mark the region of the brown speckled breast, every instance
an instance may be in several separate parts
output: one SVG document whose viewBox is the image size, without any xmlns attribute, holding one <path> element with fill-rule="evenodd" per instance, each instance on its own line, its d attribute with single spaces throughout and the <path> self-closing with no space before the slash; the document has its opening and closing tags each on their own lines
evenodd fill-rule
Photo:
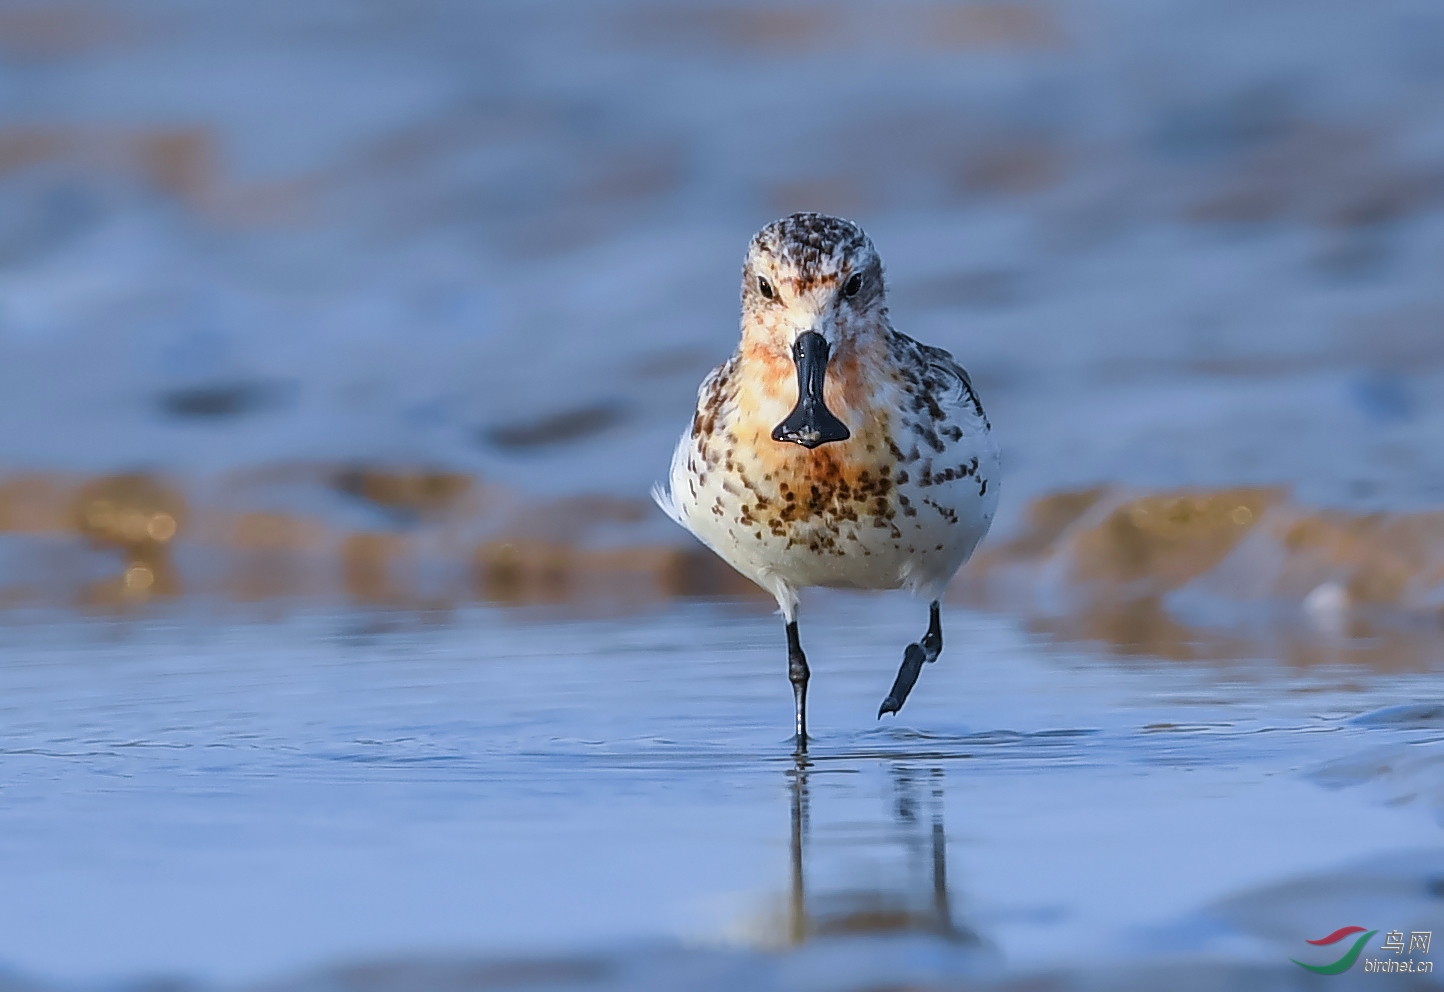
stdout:
<svg viewBox="0 0 1444 992">
<path fill-rule="evenodd" d="M 674 461 L 671 491 L 675 516 L 727 561 L 760 583 L 888 588 L 903 586 L 938 588 L 960 565 L 986 530 L 996 498 L 986 478 L 996 473 L 996 451 L 966 377 L 942 351 L 935 355 L 903 336 L 866 362 L 848 354 L 829 367 L 825 395 L 828 408 L 850 428 L 850 438 L 811 449 L 772 439 L 771 432 L 796 403 L 795 369 L 789 360 L 741 351 L 704 383 L 695 417 Z"/>
<path fill-rule="evenodd" d="M 699 481 L 705 489 L 709 473 L 720 473 L 720 492 L 715 493 L 707 510 L 759 538 L 768 537 L 821 552 L 846 553 L 846 537 L 865 527 L 897 532 L 893 521 L 899 511 L 893 478 L 896 451 L 886 410 L 868 402 L 875 392 L 847 365 L 829 372 L 827 405 L 849 426 L 851 438 L 812 449 L 772 439 L 771 432 L 796 402 L 796 385 L 791 363 L 771 362 L 743 354 L 724 367 L 703 396 L 692 428 L 700 468 Z"/>
</svg>

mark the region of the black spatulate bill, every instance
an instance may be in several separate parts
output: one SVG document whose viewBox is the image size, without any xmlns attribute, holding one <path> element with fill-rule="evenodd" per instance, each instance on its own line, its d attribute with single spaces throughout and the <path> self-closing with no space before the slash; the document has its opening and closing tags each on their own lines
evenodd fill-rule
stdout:
<svg viewBox="0 0 1444 992">
<path fill-rule="evenodd" d="M 793 344 L 792 354 L 798 377 L 798 402 L 785 420 L 774 428 L 771 437 L 777 441 L 795 443 L 811 449 L 826 443 L 849 439 L 849 429 L 827 408 L 824 398 L 825 373 L 830 353 L 829 343 L 819 333 L 810 331 L 800 335 Z"/>
</svg>

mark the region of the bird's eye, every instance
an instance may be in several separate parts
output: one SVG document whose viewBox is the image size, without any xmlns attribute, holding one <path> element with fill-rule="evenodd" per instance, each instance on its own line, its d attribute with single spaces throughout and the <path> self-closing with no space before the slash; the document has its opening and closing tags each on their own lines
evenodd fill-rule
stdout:
<svg viewBox="0 0 1444 992">
<path fill-rule="evenodd" d="M 855 297 L 860 290 L 862 283 L 862 277 L 860 273 L 853 275 L 848 279 L 843 288 L 844 295 L 849 298 Z"/>
<path fill-rule="evenodd" d="M 775 293 L 773 288 L 769 281 L 764 277 L 758 277 L 758 289 L 765 298 L 771 300 L 775 298 Z"/>
</svg>

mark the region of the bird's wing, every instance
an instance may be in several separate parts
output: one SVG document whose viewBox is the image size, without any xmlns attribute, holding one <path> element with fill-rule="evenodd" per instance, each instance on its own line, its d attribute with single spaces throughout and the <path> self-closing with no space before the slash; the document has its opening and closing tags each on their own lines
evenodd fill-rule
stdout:
<svg viewBox="0 0 1444 992">
<path fill-rule="evenodd" d="M 921 371 L 921 384 L 942 409 L 953 417 L 966 423 L 973 422 L 984 432 L 989 431 L 991 426 L 968 373 L 947 350 L 920 343 L 898 332 L 892 331 L 905 351 L 912 352 L 911 358 Z"/>
<path fill-rule="evenodd" d="M 651 495 L 654 501 L 667 516 L 690 530 L 683 508 L 676 497 L 681 478 L 685 475 L 689 457 L 694 451 L 699 433 L 711 429 L 712 424 L 727 396 L 727 387 L 734 370 L 736 355 L 715 368 L 705 377 L 698 390 L 698 399 L 693 421 L 682 434 L 675 448 L 667 480 L 653 484 Z"/>
<path fill-rule="evenodd" d="M 987 418 L 968 373 L 946 350 L 927 345 L 919 344 L 919 349 L 925 357 L 932 372 L 946 384 L 946 395 L 938 397 L 940 404 L 947 408 L 967 408 L 987 425 Z"/>
</svg>

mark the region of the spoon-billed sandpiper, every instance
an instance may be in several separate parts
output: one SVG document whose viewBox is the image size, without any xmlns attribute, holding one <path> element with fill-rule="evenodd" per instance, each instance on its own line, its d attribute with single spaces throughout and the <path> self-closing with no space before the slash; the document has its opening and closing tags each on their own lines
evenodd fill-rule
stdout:
<svg viewBox="0 0 1444 992">
<path fill-rule="evenodd" d="M 810 586 L 911 590 L 931 600 L 927 634 L 907 647 L 896 679 L 878 714 L 899 711 L 925 663 L 935 661 L 943 645 L 938 603 L 946 586 L 989 529 L 998 496 L 999 456 L 985 413 L 967 373 L 943 350 L 924 345 L 894 330 L 889 320 L 881 260 L 867 235 L 852 222 L 816 213 L 797 213 L 765 226 L 750 243 L 743 271 L 741 341 L 737 351 L 702 382 L 695 417 L 674 453 L 668 487 L 653 491 L 660 507 L 728 563 L 774 596 L 785 619 L 798 749 L 806 748 L 806 695 L 810 671 L 797 633 L 798 588 Z"/>
</svg>

